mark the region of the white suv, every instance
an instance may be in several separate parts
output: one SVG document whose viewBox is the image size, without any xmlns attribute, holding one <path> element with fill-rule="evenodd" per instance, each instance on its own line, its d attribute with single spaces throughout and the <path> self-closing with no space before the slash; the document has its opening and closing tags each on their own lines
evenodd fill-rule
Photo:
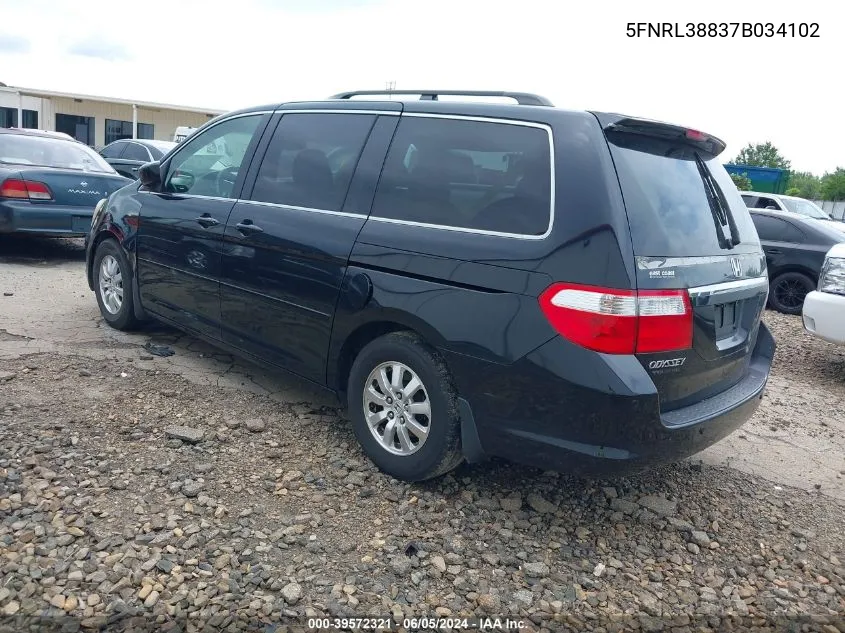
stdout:
<svg viewBox="0 0 845 633">
<path fill-rule="evenodd" d="M 747 191 L 740 191 L 743 200 L 748 208 L 765 209 L 771 209 L 791 212 L 821 220 L 834 220 L 833 216 L 811 201 L 803 198 L 763 192 Z"/>
<path fill-rule="evenodd" d="M 819 280 L 817 290 L 808 293 L 803 304 L 803 323 L 806 330 L 812 334 L 830 342 L 840 344 L 845 344 L 845 243 L 841 243 L 832 247 L 826 255 Z"/>
</svg>

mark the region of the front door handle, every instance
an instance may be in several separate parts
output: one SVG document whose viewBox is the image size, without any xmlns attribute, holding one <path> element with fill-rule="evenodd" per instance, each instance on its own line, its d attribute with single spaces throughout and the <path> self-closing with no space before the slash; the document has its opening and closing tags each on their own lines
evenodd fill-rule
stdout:
<svg viewBox="0 0 845 633">
<path fill-rule="evenodd" d="M 782 254 L 782 252 L 780 249 L 774 248 L 769 248 L 768 250 L 769 254 L 773 255 L 778 254 Z"/>
<path fill-rule="evenodd" d="M 245 220 L 235 226 L 244 235 L 263 232 L 263 230 L 260 226 L 256 225 L 250 220 Z"/>
<path fill-rule="evenodd" d="M 216 219 L 207 214 L 205 214 L 195 219 L 199 224 L 205 228 L 209 228 L 220 224 L 220 222 Z"/>
</svg>

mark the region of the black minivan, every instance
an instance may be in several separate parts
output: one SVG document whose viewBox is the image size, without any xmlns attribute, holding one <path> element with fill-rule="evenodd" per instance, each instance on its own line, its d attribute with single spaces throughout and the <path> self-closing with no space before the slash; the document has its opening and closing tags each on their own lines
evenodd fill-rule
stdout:
<svg viewBox="0 0 845 633">
<path fill-rule="evenodd" d="M 218 116 L 160 160 L 142 167 L 139 179 L 98 204 L 87 241 L 87 277 L 106 322 L 124 330 L 151 316 L 238 354 L 289 371 L 332 390 L 346 401 L 353 428 L 366 453 L 382 470 L 401 480 L 422 480 L 443 474 L 462 462 L 497 456 L 539 467 L 586 475 L 614 475 L 684 458 L 723 438 L 750 417 L 761 401 L 776 344 L 760 319 L 769 293 L 765 258 L 748 210 L 718 158 L 726 145 L 711 135 L 683 127 L 621 115 L 559 109 L 540 96 L 521 93 L 431 91 L 347 92 L 322 101 L 256 107 Z M 445 95 L 510 97 L 515 104 L 440 99 Z"/>
</svg>

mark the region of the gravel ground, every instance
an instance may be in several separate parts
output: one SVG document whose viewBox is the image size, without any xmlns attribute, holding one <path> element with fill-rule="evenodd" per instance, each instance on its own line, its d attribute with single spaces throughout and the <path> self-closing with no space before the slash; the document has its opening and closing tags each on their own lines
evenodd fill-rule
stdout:
<svg viewBox="0 0 845 633">
<path fill-rule="evenodd" d="M 282 405 L 261 394 L 195 384 L 156 368 L 159 361 L 142 355 L 132 362 L 60 354 L 33 354 L 0 364 L 0 611 L 20 631 L 25 615 L 92 630 L 106 623 L 135 623 L 162 630 L 187 622 L 197 630 L 244 630 L 303 616 L 504 616 L 523 619 L 529 630 L 610 630 L 623 624 L 629 629 L 687 631 L 724 629 L 732 621 L 748 627 L 845 632 L 845 507 L 818 492 L 798 491 L 732 470 L 688 462 L 615 482 L 590 482 L 498 462 L 460 469 L 442 479 L 421 485 L 396 482 L 377 471 L 362 454 L 339 411 L 306 403 Z M 797 319 L 766 314 L 780 343 L 775 374 L 829 384 L 830 401 L 804 401 L 813 410 L 801 411 L 778 390 L 768 396 L 753 424 L 794 425 L 811 416 L 842 414 L 845 397 L 845 356 L 830 346 L 802 343 Z"/>
</svg>

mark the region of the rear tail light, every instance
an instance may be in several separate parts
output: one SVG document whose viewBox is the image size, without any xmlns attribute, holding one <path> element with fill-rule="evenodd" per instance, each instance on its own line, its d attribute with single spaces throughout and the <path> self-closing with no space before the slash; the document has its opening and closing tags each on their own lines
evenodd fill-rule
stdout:
<svg viewBox="0 0 845 633">
<path fill-rule="evenodd" d="M 7 179 L 0 184 L 0 197 L 11 198 L 34 200 L 53 200 L 52 192 L 46 184 L 40 182 L 20 179 Z"/>
<path fill-rule="evenodd" d="M 541 308 L 552 326 L 563 336 L 582 347 L 609 354 L 651 353 L 687 349 L 692 346 L 693 316 L 689 296 L 686 290 L 622 290 L 563 283 L 557 283 L 549 287 L 540 297 Z"/>
</svg>

